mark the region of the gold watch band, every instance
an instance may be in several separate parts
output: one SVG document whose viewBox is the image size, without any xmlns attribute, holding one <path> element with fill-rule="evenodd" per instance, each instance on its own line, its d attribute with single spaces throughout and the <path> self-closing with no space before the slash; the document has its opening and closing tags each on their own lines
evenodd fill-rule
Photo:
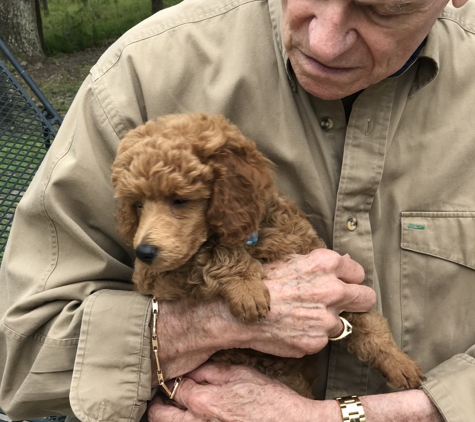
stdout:
<svg viewBox="0 0 475 422">
<path fill-rule="evenodd" d="M 364 410 L 360 400 L 357 396 L 346 396 L 348 397 L 336 398 L 336 400 L 340 406 L 344 422 L 366 422 L 366 418 Z"/>
</svg>

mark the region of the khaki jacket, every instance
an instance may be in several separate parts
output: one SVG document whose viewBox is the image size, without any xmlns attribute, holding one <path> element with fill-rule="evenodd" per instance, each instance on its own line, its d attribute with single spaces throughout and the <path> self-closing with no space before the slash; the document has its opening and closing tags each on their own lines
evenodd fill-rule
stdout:
<svg viewBox="0 0 475 422">
<path fill-rule="evenodd" d="M 423 367 L 428 379 L 423 388 L 449 422 L 474 420 L 475 411 L 475 110 L 475 5 L 470 3 L 460 10 L 448 7 L 433 28 L 418 60 L 403 75 L 385 80 L 365 90 L 355 102 L 347 126 L 341 101 L 322 101 L 303 92 L 289 66 L 280 33 L 280 5 L 278 0 L 190 0 L 153 16 L 124 35 L 100 59 L 81 88 L 54 143 L 18 209 L 1 270 L 0 406 L 14 419 L 58 413 L 75 414 L 81 421 L 139 421 L 151 396 L 149 299 L 131 291 L 132 251 L 124 246 L 117 233 L 113 216 L 116 206 L 110 181 L 110 168 L 119 140 L 128 130 L 160 115 L 182 112 L 222 113 L 239 126 L 277 166 L 278 185 L 285 194 L 296 200 L 327 244 L 342 254 L 348 253 L 366 268 L 366 283 L 377 291 L 379 308 L 388 319 L 397 343 Z M 388 391 L 383 377 L 337 347 L 324 349 L 329 361 L 316 389 L 321 398 L 352 394 L 363 395 Z M 325 131 L 320 124 L 331 119 L 332 128 Z M 349 218 L 356 218 L 357 228 L 350 231 Z"/>
</svg>

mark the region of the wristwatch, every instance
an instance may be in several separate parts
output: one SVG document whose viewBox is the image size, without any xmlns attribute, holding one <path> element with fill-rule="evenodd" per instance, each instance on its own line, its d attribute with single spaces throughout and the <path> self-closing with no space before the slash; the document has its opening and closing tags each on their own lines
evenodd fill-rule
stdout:
<svg viewBox="0 0 475 422">
<path fill-rule="evenodd" d="M 344 422 L 366 422 L 366 418 L 364 410 L 360 400 L 357 396 L 348 396 L 346 397 L 336 398 L 335 400 L 338 402 L 341 410 Z"/>
</svg>

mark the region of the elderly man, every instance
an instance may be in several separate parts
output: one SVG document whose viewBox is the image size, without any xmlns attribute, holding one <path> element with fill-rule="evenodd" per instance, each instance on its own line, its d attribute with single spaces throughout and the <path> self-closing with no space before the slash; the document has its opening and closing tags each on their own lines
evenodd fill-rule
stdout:
<svg viewBox="0 0 475 422">
<path fill-rule="evenodd" d="M 149 421 L 342 421 L 449 421 L 471 420 L 475 412 L 475 261 L 471 252 L 475 241 L 475 142 L 473 59 L 475 55 L 475 7 L 462 0 L 369 0 L 189 0 L 158 14 L 128 32 L 104 54 L 83 85 L 47 157 L 20 206 L 1 270 L 2 295 L 1 406 L 15 419 L 54 413 L 67 413 L 85 421 L 139 421 L 155 386 L 150 339 L 151 299 L 131 291 L 132 253 L 116 234 L 110 167 L 120 139 L 129 129 L 163 114 L 200 111 L 225 114 L 277 165 L 278 184 L 283 193 L 294 198 L 329 247 L 266 267 L 266 282 L 271 292 L 272 310 L 265 323 L 245 324 L 234 320 L 220 301 L 188 309 L 178 302 L 160 303 L 157 326 L 160 361 L 166 380 L 188 373 L 179 385 L 175 397 L 186 411 L 153 401 L 148 412 Z M 396 341 L 426 371 L 427 379 L 420 390 L 392 392 L 383 377 L 340 348 L 326 343 L 342 332 L 341 311 L 365 312 L 375 305 L 388 319 Z M 200 366 L 216 349 L 246 347 L 283 356 L 301 356 L 318 352 L 315 368 L 320 373 L 314 389 L 317 400 L 308 400 L 249 368 L 235 367 L 223 371 L 211 365 Z"/>
</svg>

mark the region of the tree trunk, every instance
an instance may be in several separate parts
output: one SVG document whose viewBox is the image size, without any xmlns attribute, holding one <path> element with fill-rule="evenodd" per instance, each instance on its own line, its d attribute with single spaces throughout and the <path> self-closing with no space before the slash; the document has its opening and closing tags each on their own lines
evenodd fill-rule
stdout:
<svg viewBox="0 0 475 422">
<path fill-rule="evenodd" d="M 40 0 L 35 0 L 35 7 L 36 21 L 38 30 L 38 34 L 40 42 L 41 51 L 44 52 L 45 50 L 44 36 L 42 24 L 42 19 L 40 7 Z"/>
<path fill-rule="evenodd" d="M 49 15 L 49 11 L 48 2 L 47 0 L 41 0 L 41 3 L 45 16 L 48 16 Z"/>
<path fill-rule="evenodd" d="M 42 41 L 40 37 L 40 30 L 38 26 L 37 7 L 35 0 L 0 0 L 0 37 L 7 45 L 13 54 L 21 58 L 26 58 L 30 61 L 36 62 L 42 60 L 45 56 L 42 47 Z"/>
<path fill-rule="evenodd" d="M 163 9 L 164 7 L 163 0 L 152 0 L 152 14 L 153 14 Z"/>
</svg>

